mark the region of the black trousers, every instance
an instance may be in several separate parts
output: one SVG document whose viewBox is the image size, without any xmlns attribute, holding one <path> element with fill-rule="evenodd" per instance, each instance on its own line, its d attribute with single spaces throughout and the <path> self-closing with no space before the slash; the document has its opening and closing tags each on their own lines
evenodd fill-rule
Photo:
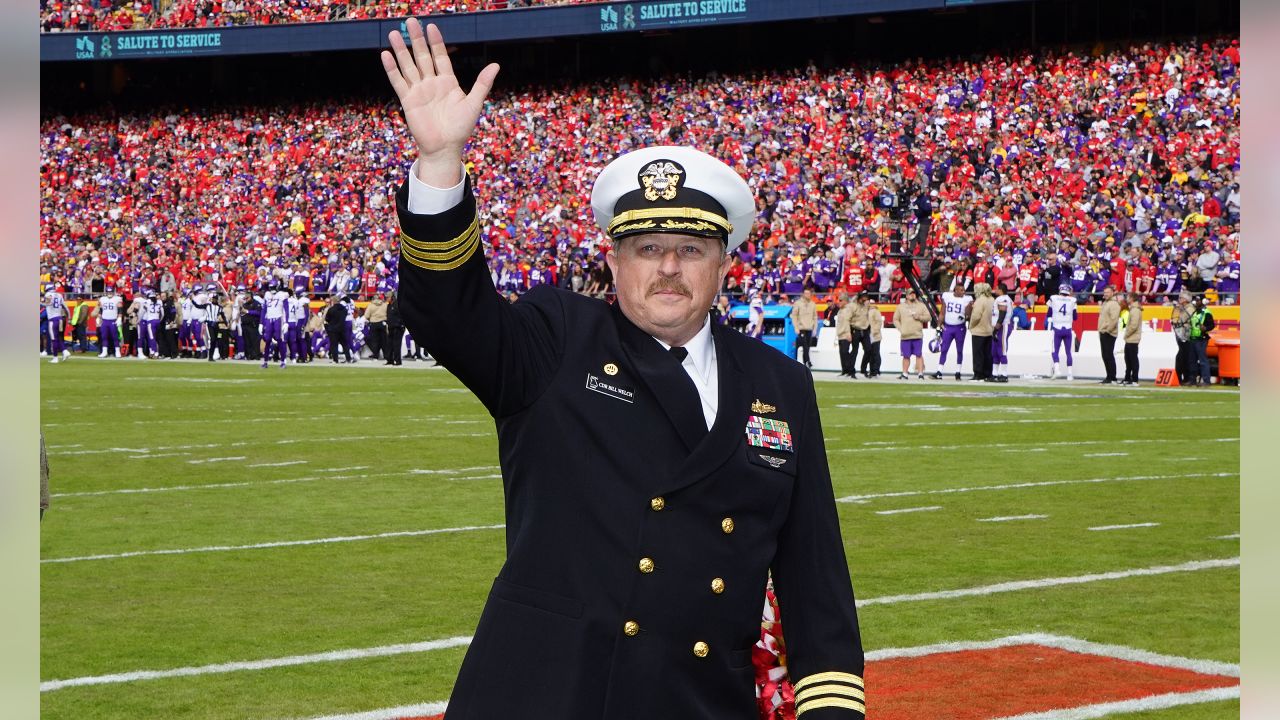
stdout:
<svg viewBox="0 0 1280 720">
<path fill-rule="evenodd" d="M 246 316 L 242 323 L 242 333 L 245 346 L 243 350 L 247 360 L 257 360 L 261 359 L 261 338 L 258 327 L 260 321 L 258 316 Z"/>
<path fill-rule="evenodd" d="M 992 336 L 983 336 L 971 335 L 972 340 L 973 368 L 974 379 L 985 379 L 991 377 L 992 367 Z"/>
<path fill-rule="evenodd" d="M 157 339 L 159 348 L 159 355 L 170 358 L 177 357 L 177 331 L 173 328 L 162 327 L 158 333 Z"/>
<path fill-rule="evenodd" d="M 1106 375 L 1104 379 L 1113 382 L 1117 380 L 1116 374 L 1117 370 L 1115 358 L 1115 345 L 1117 340 L 1116 336 L 1105 333 L 1100 333 L 1100 339 L 1101 353 Z"/>
<path fill-rule="evenodd" d="M 864 376 L 873 375 L 879 375 L 881 367 L 880 341 L 869 342 L 861 364 L 861 371 Z"/>
<path fill-rule="evenodd" d="M 1197 367 L 1193 348 L 1191 342 L 1179 340 L 1175 338 L 1177 345 L 1177 352 L 1175 360 L 1175 371 L 1180 384 L 1184 385 L 1188 383 L 1188 380 L 1197 376 Z"/>
<path fill-rule="evenodd" d="M 338 362 L 338 348 L 340 344 L 343 349 L 346 362 L 351 360 L 351 349 L 344 344 L 344 328 L 336 328 L 332 329 L 326 328 L 326 333 L 329 340 L 329 357 L 334 362 Z"/>
<path fill-rule="evenodd" d="M 226 350 L 223 339 L 223 333 L 216 322 L 205 321 L 204 325 L 207 331 L 207 358 L 210 362 L 215 360 L 215 348 L 220 353 L 219 357 L 226 358 Z"/>
<path fill-rule="evenodd" d="M 385 360 L 385 353 L 384 348 L 386 344 L 387 336 L 387 327 L 385 322 L 377 322 L 368 324 L 365 335 L 372 359 L 378 359 L 381 355 Z"/>
<path fill-rule="evenodd" d="M 405 327 L 401 325 L 399 326 L 388 326 L 389 332 L 388 343 L 386 349 L 386 357 L 388 361 L 394 364 L 400 364 L 402 361 L 402 348 L 405 331 Z"/>
<path fill-rule="evenodd" d="M 813 334 L 813 330 L 799 330 L 797 336 L 797 344 L 802 349 L 803 361 L 806 366 L 811 365 L 810 354 L 810 342 Z"/>
<path fill-rule="evenodd" d="M 871 342 L 869 329 L 852 328 L 852 342 L 850 364 L 851 368 L 858 366 L 858 354 L 860 348 L 863 354 L 864 358 L 871 353 Z M 863 370 L 865 376 L 867 371 Z M 865 367 L 865 358 L 863 364 Z"/>
<path fill-rule="evenodd" d="M 855 366 L 851 354 L 852 341 L 848 340 L 838 339 L 840 365 L 842 374 L 853 375 L 855 371 Z"/>
<path fill-rule="evenodd" d="M 1125 370 L 1125 380 L 1130 382 L 1137 383 L 1139 370 L 1138 343 L 1126 343 L 1124 348 Z"/>
</svg>

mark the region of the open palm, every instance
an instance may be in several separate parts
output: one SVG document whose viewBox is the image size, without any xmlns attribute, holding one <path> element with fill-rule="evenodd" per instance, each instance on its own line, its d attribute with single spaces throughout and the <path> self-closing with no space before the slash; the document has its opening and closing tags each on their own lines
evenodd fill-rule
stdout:
<svg viewBox="0 0 1280 720">
<path fill-rule="evenodd" d="M 419 176 L 431 184 L 451 185 L 457 182 L 463 149 L 475 126 L 499 68 L 497 64 L 490 64 L 481 71 L 469 93 L 462 90 L 453 71 L 441 33 L 434 24 L 428 24 L 425 33 L 417 18 L 410 18 L 407 23 L 411 47 L 406 45 L 399 31 L 388 34 L 391 50 L 381 52 L 382 65 L 401 103 L 407 124 L 420 152 Z"/>
</svg>

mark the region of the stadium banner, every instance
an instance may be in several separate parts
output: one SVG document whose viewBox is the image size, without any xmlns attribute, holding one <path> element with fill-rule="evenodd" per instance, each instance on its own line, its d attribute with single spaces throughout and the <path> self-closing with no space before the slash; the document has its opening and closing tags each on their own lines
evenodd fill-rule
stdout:
<svg viewBox="0 0 1280 720">
<path fill-rule="evenodd" d="M 461 44 L 639 32 L 699 26 L 717 26 L 944 8 L 947 0 L 645 0 L 565 6 L 546 6 L 476 13 L 433 16 L 421 18 L 438 24 L 451 43 Z M 259 25 L 173 30 L 142 30 L 119 32 L 76 32 L 42 33 L 40 37 L 40 62 L 113 61 L 175 57 L 316 52 L 383 48 L 388 34 L 397 30 L 406 34 L 404 18 L 297 24 Z"/>
</svg>

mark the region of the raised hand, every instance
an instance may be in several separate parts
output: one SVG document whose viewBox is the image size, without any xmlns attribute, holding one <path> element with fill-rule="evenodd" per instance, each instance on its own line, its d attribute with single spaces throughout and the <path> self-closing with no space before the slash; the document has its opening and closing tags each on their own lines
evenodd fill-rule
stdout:
<svg viewBox="0 0 1280 720">
<path fill-rule="evenodd" d="M 412 48 L 406 46 L 400 32 L 389 32 L 390 51 L 381 52 L 382 65 L 401 103 L 407 124 L 419 150 L 418 178 L 428 184 L 440 188 L 455 186 L 461 179 L 461 163 L 464 146 L 472 133 L 500 67 L 492 62 L 481 71 L 469 93 L 462 91 L 453 70 L 441 33 L 434 24 L 429 24 L 425 32 L 416 17 L 406 21 Z"/>
</svg>

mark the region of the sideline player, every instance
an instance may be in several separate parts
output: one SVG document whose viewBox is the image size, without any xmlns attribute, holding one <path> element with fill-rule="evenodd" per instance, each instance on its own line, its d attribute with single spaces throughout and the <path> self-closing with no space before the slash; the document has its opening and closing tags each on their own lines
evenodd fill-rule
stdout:
<svg viewBox="0 0 1280 720">
<path fill-rule="evenodd" d="M 961 284 L 957 283 L 953 286 L 951 293 L 942 297 L 942 303 L 944 312 L 941 351 L 938 368 L 931 377 L 941 380 L 943 369 L 946 365 L 949 349 L 955 344 L 955 380 L 961 380 L 961 370 L 963 362 L 963 350 L 966 337 L 967 323 L 973 300 L 965 291 Z"/>
<path fill-rule="evenodd" d="M 262 316 L 260 328 L 262 347 L 262 359 L 261 368 L 266 369 L 271 358 L 272 349 L 274 349 L 281 368 L 285 368 L 285 350 L 283 346 L 283 336 L 286 304 L 290 295 L 280 288 L 279 281 L 273 278 L 269 281 L 267 291 L 260 300 L 262 304 Z"/>
<path fill-rule="evenodd" d="M 303 345 L 303 331 L 307 318 L 310 304 L 304 287 L 299 286 L 294 289 L 293 297 L 287 299 L 286 314 L 285 342 L 287 347 L 289 360 L 296 363 L 305 362 L 308 354 Z"/>
<path fill-rule="evenodd" d="M 114 285 L 108 285 L 103 295 L 99 297 L 97 305 L 92 313 L 97 320 L 97 331 L 100 350 L 99 357 L 105 358 L 113 353 L 116 358 L 121 357 L 120 348 L 120 337 L 118 323 L 122 300 L 115 290 Z"/>
<path fill-rule="evenodd" d="M 67 311 L 64 297 L 59 287 L 49 284 L 46 288 L 43 304 L 45 306 L 48 323 L 49 354 L 52 356 L 51 363 L 56 364 L 60 361 L 67 361 L 72 354 L 65 348 L 65 326 Z"/>
<path fill-rule="evenodd" d="M 1015 325 L 1012 319 L 1013 303 L 1004 286 L 998 283 L 992 286 L 994 296 L 992 350 L 993 375 L 995 382 L 1007 383 L 1008 353 L 1009 344 Z"/>
<path fill-rule="evenodd" d="M 1050 298 L 1048 302 L 1047 321 L 1052 333 L 1052 370 L 1050 379 L 1058 379 L 1060 375 L 1060 347 L 1065 348 L 1066 370 L 1066 380 L 1073 380 L 1073 364 L 1074 326 L 1078 316 L 1077 304 L 1071 284 L 1062 284 L 1059 288 L 1059 294 Z"/>
</svg>

